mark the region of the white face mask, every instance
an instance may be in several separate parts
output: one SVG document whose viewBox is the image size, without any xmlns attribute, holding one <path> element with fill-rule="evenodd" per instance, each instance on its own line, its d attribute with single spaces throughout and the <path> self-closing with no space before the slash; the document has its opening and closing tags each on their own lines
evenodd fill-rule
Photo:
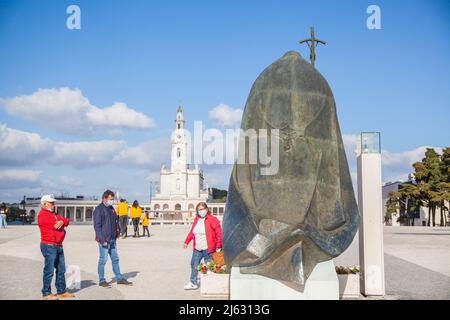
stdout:
<svg viewBox="0 0 450 320">
<path fill-rule="evenodd" d="M 206 216 L 207 212 L 207 210 L 205 209 L 201 210 L 199 210 L 198 213 L 200 217 L 204 218 Z"/>
<path fill-rule="evenodd" d="M 113 206 L 114 202 L 113 200 L 107 200 L 106 202 L 106 206 Z"/>
</svg>

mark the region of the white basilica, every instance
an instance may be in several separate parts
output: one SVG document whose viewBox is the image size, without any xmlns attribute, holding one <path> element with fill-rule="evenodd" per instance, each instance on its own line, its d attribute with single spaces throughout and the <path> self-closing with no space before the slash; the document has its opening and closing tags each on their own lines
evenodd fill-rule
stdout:
<svg viewBox="0 0 450 320">
<path fill-rule="evenodd" d="M 171 164 L 169 168 L 162 164 L 160 175 L 160 186 L 158 191 L 151 200 L 151 204 L 153 211 L 193 211 L 198 202 L 208 202 L 210 198 L 209 188 L 204 184 L 203 172 L 197 164 L 192 169 L 187 163 L 187 140 L 185 132 L 185 122 L 183 114 L 183 110 L 180 106 L 177 111 L 174 130 L 172 134 L 171 145 Z"/>
<path fill-rule="evenodd" d="M 176 219 L 181 219 L 192 222 L 192 219 L 195 215 L 195 208 L 198 203 L 202 201 L 207 202 L 209 208 L 212 214 L 217 216 L 221 220 L 225 210 L 225 202 L 220 202 L 214 201 L 208 187 L 204 183 L 203 173 L 199 166 L 195 164 L 194 168 L 190 168 L 187 162 L 187 140 L 184 128 L 185 120 L 184 122 L 183 111 L 180 106 L 177 111 L 175 123 L 175 128 L 172 135 L 171 146 L 171 165 L 169 169 L 165 165 L 161 166 L 159 191 L 153 196 L 150 203 L 140 203 L 141 207 L 145 212 L 149 212 L 151 219 L 150 223 L 162 225 L 167 219 L 177 221 Z M 61 196 L 57 198 L 56 209 L 57 213 L 68 218 L 75 223 L 92 223 L 92 218 L 93 211 L 100 201 L 98 198 L 89 199 L 82 196 L 78 196 L 74 198 Z M 27 214 L 33 216 L 36 220 L 40 207 L 40 197 L 26 198 L 26 202 L 25 207 Z"/>
</svg>

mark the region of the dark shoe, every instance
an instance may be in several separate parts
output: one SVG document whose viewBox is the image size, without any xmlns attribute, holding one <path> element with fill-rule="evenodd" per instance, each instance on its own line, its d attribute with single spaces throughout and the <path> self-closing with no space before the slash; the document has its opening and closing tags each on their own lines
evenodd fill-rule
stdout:
<svg viewBox="0 0 450 320">
<path fill-rule="evenodd" d="M 117 281 L 117 284 L 122 285 L 131 285 L 134 283 L 127 281 L 129 280 L 127 280 L 123 278 L 123 279 Z"/>
<path fill-rule="evenodd" d="M 111 285 L 105 281 L 103 281 L 99 283 L 99 286 L 106 288 L 111 288 Z"/>
</svg>

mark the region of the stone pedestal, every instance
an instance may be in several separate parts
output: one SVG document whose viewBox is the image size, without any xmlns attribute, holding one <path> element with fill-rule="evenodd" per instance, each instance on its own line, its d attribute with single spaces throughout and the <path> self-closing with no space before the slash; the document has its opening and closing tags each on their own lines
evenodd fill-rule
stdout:
<svg viewBox="0 0 450 320">
<path fill-rule="evenodd" d="M 250 274 L 241 274 L 238 267 L 233 267 L 231 271 L 230 284 L 230 299 L 233 300 L 339 300 L 339 284 L 333 261 L 330 260 L 317 264 L 307 281 L 303 292 L 297 291 L 276 280 L 258 275 Z"/>
<path fill-rule="evenodd" d="M 200 292 L 202 296 L 212 296 L 229 297 L 229 282 L 230 274 L 218 274 L 211 272 L 206 273 L 208 274 L 200 274 Z"/>
<path fill-rule="evenodd" d="M 340 298 L 343 299 L 351 299 L 358 298 L 360 295 L 360 275 L 358 274 L 339 274 L 338 277 L 339 282 Z"/>
<path fill-rule="evenodd" d="M 384 260 L 383 235 L 383 223 L 381 171 L 381 154 L 373 152 L 371 153 L 362 153 L 357 157 L 358 179 L 358 202 L 361 218 L 359 234 L 359 238 L 361 281 L 361 293 L 367 296 L 385 296 Z"/>
</svg>

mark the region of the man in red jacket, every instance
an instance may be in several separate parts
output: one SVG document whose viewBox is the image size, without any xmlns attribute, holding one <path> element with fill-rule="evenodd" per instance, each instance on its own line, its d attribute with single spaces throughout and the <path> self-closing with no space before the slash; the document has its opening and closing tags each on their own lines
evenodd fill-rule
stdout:
<svg viewBox="0 0 450 320">
<path fill-rule="evenodd" d="M 51 195 L 44 195 L 41 199 L 41 209 L 38 216 L 38 224 L 41 236 L 40 248 L 45 260 L 43 272 L 43 283 L 42 294 L 44 300 L 57 300 L 60 298 L 71 298 L 76 296 L 74 294 L 67 292 L 65 277 L 65 261 L 63 247 L 63 241 L 65 237 L 65 229 L 69 224 L 69 219 L 63 217 L 59 215 L 55 214 L 55 205 L 56 199 Z M 51 294 L 51 282 L 56 268 L 56 281 L 57 295 Z"/>
</svg>

